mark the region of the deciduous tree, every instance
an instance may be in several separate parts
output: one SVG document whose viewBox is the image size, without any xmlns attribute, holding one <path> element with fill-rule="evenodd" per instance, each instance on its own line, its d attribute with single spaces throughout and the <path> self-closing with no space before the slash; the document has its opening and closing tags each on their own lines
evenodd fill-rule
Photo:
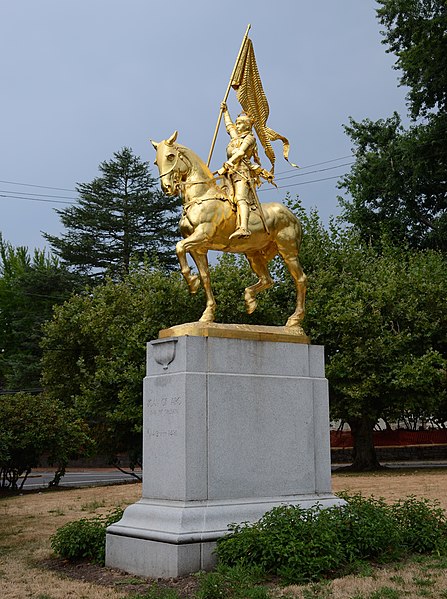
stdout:
<svg viewBox="0 0 447 599">
<path fill-rule="evenodd" d="M 116 463 L 119 454 L 127 453 L 132 464 L 141 463 L 142 399 L 142 381 L 145 374 L 145 354 L 147 342 L 158 337 L 159 330 L 186 321 L 196 320 L 200 313 L 200 301 L 192 297 L 180 274 L 146 266 L 133 270 L 121 281 L 106 280 L 88 291 L 73 297 L 63 305 L 55 309 L 54 318 L 46 324 L 43 345 L 43 385 L 50 398 L 61 400 L 66 406 L 72 407 L 89 422 L 90 429 L 100 451 Z"/>
<path fill-rule="evenodd" d="M 88 435 L 85 423 L 74 415 L 73 409 L 66 409 L 58 400 L 51 400 L 43 394 L 34 395 L 23 393 L 0 395 L 0 487 L 13 491 L 21 490 L 31 470 L 41 464 L 41 460 L 45 457 L 49 464 L 57 467 L 56 477 L 62 475 L 69 460 L 86 454 L 92 447 L 92 442 Z"/>
<path fill-rule="evenodd" d="M 397 114 L 383 120 L 373 121 L 366 119 L 360 122 L 352 121 L 344 128 L 354 144 L 355 162 L 349 174 L 342 178 L 339 186 L 351 195 L 341 199 L 345 219 L 356 226 L 365 241 L 375 243 L 385 232 L 393 243 L 406 243 L 413 247 L 447 250 L 447 146 L 445 142 L 447 130 L 447 6 L 444 0 L 379 0 L 378 18 L 384 27 L 384 42 L 397 58 L 395 67 L 401 71 L 400 83 L 409 87 L 408 104 L 412 124 L 405 128 Z"/>
<path fill-rule="evenodd" d="M 82 288 L 82 281 L 59 264 L 57 259 L 40 250 L 35 250 L 32 256 L 26 247 L 15 248 L 0 239 L 0 389 L 30 390 L 40 388 L 40 367 L 41 351 L 39 346 L 42 333 L 41 327 L 44 321 L 51 318 L 53 305 L 62 303 L 70 297 L 71 291 Z"/>
</svg>

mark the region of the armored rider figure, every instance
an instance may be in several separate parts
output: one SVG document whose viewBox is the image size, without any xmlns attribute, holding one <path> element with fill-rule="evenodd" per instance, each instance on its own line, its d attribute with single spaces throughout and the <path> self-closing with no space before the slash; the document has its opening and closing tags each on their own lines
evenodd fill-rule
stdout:
<svg viewBox="0 0 447 599">
<path fill-rule="evenodd" d="M 227 147 L 227 159 L 222 168 L 218 171 L 219 176 L 226 175 L 231 182 L 238 215 L 238 226 L 228 239 L 249 237 L 251 233 L 248 227 L 249 213 L 251 209 L 256 207 L 255 186 L 259 181 L 259 176 L 262 170 L 259 162 L 256 140 L 252 132 L 252 122 L 249 116 L 245 114 L 239 115 L 233 124 L 225 102 L 221 103 L 225 125 L 231 139 Z"/>
</svg>

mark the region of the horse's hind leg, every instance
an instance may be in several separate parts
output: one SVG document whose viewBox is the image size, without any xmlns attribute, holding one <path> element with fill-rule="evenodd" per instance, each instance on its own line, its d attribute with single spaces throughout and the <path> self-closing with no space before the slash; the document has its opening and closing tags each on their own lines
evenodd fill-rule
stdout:
<svg viewBox="0 0 447 599">
<path fill-rule="evenodd" d="M 200 253 L 190 250 L 190 253 L 198 269 L 200 275 L 200 279 L 204 288 L 206 299 L 206 307 L 200 319 L 200 322 L 214 322 L 216 304 L 212 290 L 208 263 L 207 254 Z"/>
<path fill-rule="evenodd" d="M 273 281 L 268 270 L 267 265 L 271 258 L 275 255 L 276 250 L 269 255 L 259 252 L 255 254 L 246 255 L 247 258 L 253 271 L 259 278 L 257 283 L 245 289 L 244 297 L 246 305 L 247 311 L 249 314 L 253 313 L 257 306 L 256 294 L 272 286 L 273 285 Z"/>
</svg>

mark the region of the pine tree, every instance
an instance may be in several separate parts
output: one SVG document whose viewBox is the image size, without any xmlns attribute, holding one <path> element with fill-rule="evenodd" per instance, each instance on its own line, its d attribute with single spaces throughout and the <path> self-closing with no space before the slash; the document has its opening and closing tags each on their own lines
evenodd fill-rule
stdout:
<svg viewBox="0 0 447 599">
<path fill-rule="evenodd" d="M 142 262 L 145 256 L 163 266 L 170 268 L 177 263 L 174 250 L 175 241 L 178 236 L 178 213 L 180 202 L 177 198 L 169 198 L 156 188 L 156 180 L 150 175 L 149 164 L 134 155 L 129 147 L 113 154 L 114 158 L 99 165 L 100 176 L 89 183 L 78 184 L 77 189 L 80 197 L 76 204 L 57 211 L 67 232 L 60 237 L 44 233 L 54 252 L 68 265 L 78 272 L 99 278 L 107 273 L 120 280 L 128 272 L 132 260 Z"/>
</svg>

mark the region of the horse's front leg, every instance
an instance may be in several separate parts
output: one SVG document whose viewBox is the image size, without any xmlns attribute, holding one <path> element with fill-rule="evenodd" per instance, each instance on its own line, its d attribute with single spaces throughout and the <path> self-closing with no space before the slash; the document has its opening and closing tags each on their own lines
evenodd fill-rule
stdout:
<svg viewBox="0 0 447 599">
<path fill-rule="evenodd" d="M 185 248 L 185 244 L 188 238 L 185 240 L 179 241 L 176 245 L 176 251 L 179 262 L 181 269 L 182 274 L 186 281 L 190 290 L 191 294 L 196 294 L 200 286 L 200 280 L 199 276 L 191 273 L 191 270 L 188 264 L 186 255 L 187 251 Z"/>
<path fill-rule="evenodd" d="M 211 287 L 209 268 L 207 259 L 206 246 L 214 231 L 215 227 L 212 223 L 206 223 L 196 228 L 192 234 L 183 240 L 177 243 L 176 249 L 181 268 L 182 273 L 186 280 L 192 293 L 196 293 L 201 281 L 206 295 L 206 308 L 200 319 L 203 322 L 213 322 L 216 304 Z M 192 275 L 186 258 L 186 252 L 190 253 L 199 271 L 200 278 L 196 275 Z"/>
<path fill-rule="evenodd" d="M 198 269 L 206 297 L 206 307 L 200 319 L 200 322 L 214 322 L 216 304 L 212 290 L 208 263 L 207 254 L 199 253 L 193 250 L 189 251 Z"/>
</svg>

